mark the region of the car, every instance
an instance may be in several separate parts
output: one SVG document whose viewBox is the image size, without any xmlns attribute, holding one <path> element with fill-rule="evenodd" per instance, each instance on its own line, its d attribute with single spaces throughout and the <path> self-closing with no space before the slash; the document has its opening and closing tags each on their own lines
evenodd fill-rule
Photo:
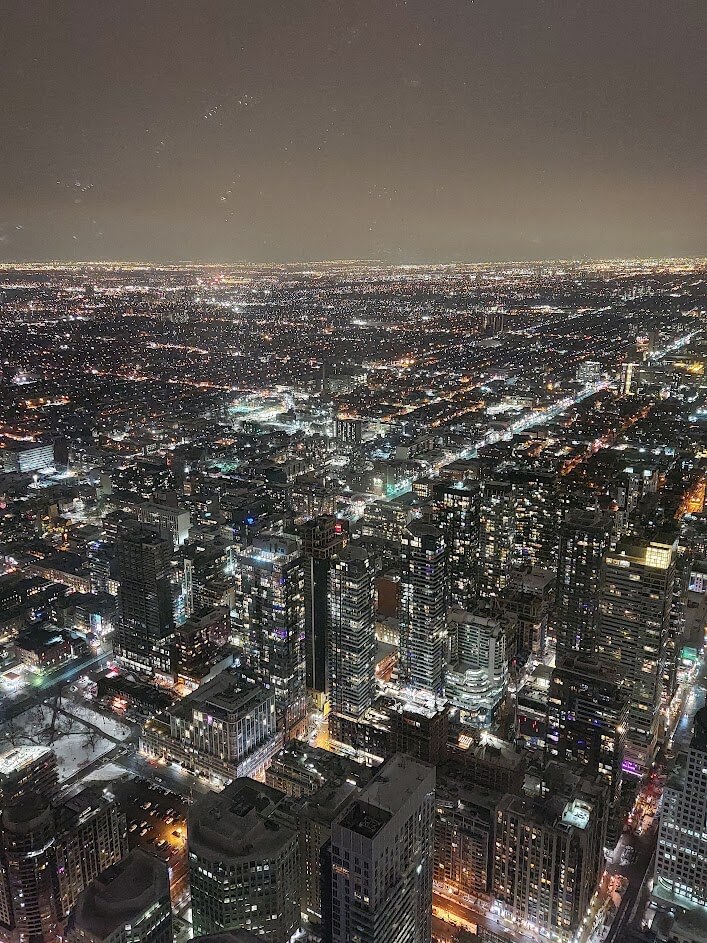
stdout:
<svg viewBox="0 0 707 943">
<path fill-rule="evenodd" d="M 165 839 L 160 839 L 155 842 L 156 847 L 161 848 L 167 843 Z"/>
<path fill-rule="evenodd" d="M 172 836 L 179 838 L 181 838 L 181 834 L 179 831 L 175 830 L 174 829 L 171 833 Z"/>
<path fill-rule="evenodd" d="M 134 832 L 138 827 L 136 822 L 129 827 L 129 832 Z"/>
<path fill-rule="evenodd" d="M 140 833 L 140 836 L 143 837 L 147 834 L 148 830 L 147 828 L 143 828 Z"/>
</svg>

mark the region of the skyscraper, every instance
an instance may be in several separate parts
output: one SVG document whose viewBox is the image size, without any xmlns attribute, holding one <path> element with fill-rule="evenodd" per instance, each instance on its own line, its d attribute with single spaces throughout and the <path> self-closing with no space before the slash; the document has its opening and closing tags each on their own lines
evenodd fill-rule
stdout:
<svg viewBox="0 0 707 943">
<path fill-rule="evenodd" d="M 596 652 L 598 612 L 598 596 L 600 588 L 603 556 L 609 547 L 611 528 L 610 519 L 596 510 L 569 512 L 561 528 L 554 614 L 554 622 L 558 656 L 568 652 L 579 651 L 590 654 Z"/>
<path fill-rule="evenodd" d="M 679 912 L 681 906 L 700 905 L 701 909 L 707 906 L 707 777 L 707 708 L 703 707 L 695 716 L 693 737 L 687 755 L 687 762 L 680 778 L 675 778 L 667 784 L 664 792 L 656 859 L 654 897 Z"/>
<path fill-rule="evenodd" d="M 487 480 L 482 483 L 480 514 L 478 578 L 478 591 L 482 597 L 496 596 L 507 583 L 515 546 L 515 501 L 513 485 L 509 481 Z"/>
<path fill-rule="evenodd" d="M 306 672 L 304 582 L 304 560 L 298 540 L 284 535 L 267 535 L 257 539 L 238 556 L 236 564 L 236 578 L 239 584 L 243 634 L 249 646 L 250 661 L 259 681 L 273 690 L 280 724 L 288 734 L 303 723 L 306 713 Z"/>
<path fill-rule="evenodd" d="M 159 674 L 171 676 L 171 648 L 174 626 L 171 581 L 172 541 L 161 536 L 156 528 L 151 525 L 129 521 L 119 529 L 117 540 L 117 553 L 120 588 L 118 594 L 117 619 L 114 647 L 117 658 L 129 668 L 150 675 Z"/>
<path fill-rule="evenodd" d="M 381 767 L 359 798 L 355 799 L 332 826 L 331 845 L 330 940 L 336 943 L 430 943 L 431 931 L 435 790 L 435 767 L 396 754 Z"/>
<path fill-rule="evenodd" d="M 434 484 L 434 520 L 443 532 L 447 546 L 447 580 L 449 605 L 469 610 L 475 603 L 477 592 L 476 582 L 479 545 L 479 510 L 480 492 L 478 483 L 469 481 L 450 482 L 442 481 Z"/>
<path fill-rule="evenodd" d="M 611 675 L 597 658 L 574 652 L 563 657 L 553 671 L 548 698 L 548 710 L 546 756 L 566 763 L 584 766 L 588 776 L 600 776 L 608 784 L 610 800 L 614 802 L 619 798 L 622 778 L 622 768 L 628 724 L 628 694 Z"/>
<path fill-rule="evenodd" d="M 22 943 L 53 943 L 63 922 L 80 894 L 99 872 L 121 860 L 128 850 L 125 823 L 113 801 L 90 789 L 86 789 L 75 796 L 53 807 L 47 798 L 31 793 L 24 795 L 20 801 L 3 809 L 0 833 L 0 922 L 8 939 Z"/>
<path fill-rule="evenodd" d="M 328 616 L 327 593 L 327 577 L 333 556 L 345 546 L 348 534 L 343 523 L 333 515 L 320 515 L 305 522 L 300 529 L 304 559 L 305 632 L 307 688 L 322 699 L 326 689 L 327 631 Z"/>
<path fill-rule="evenodd" d="M 501 610 L 480 604 L 472 612 L 456 609 L 450 610 L 449 618 L 450 640 L 454 655 L 448 667 L 446 682 L 446 694 L 453 706 L 458 709 L 462 723 L 486 723 L 491 719 L 506 692 L 509 674 L 507 629 L 508 619 Z"/>
<path fill-rule="evenodd" d="M 435 692 L 441 692 L 443 687 L 445 660 L 448 643 L 446 619 L 446 546 L 443 534 L 439 529 L 420 521 L 412 521 L 403 532 L 401 551 L 402 555 L 400 620 L 400 665 L 402 677 L 412 685 Z"/>
<path fill-rule="evenodd" d="M 374 601 L 374 572 L 372 562 L 366 550 L 350 543 L 338 555 L 330 566 L 328 580 L 329 619 L 328 624 L 329 646 L 328 675 L 329 702 L 332 713 L 357 720 L 372 705 L 375 695 L 375 655 L 376 651 Z"/>
<path fill-rule="evenodd" d="M 604 562 L 604 579 L 600 602 L 598 653 L 625 682 L 630 695 L 629 722 L 624 769 L 631 774 L 640 775 L 649 767 L 654 758 L 660 727 L 660 709 L 666 675 L 667 649 L 676 565 L 677 540 L 671 532 L 653 537 L 623 538 L 614 551 L 607 552 Z"/>
</svg>

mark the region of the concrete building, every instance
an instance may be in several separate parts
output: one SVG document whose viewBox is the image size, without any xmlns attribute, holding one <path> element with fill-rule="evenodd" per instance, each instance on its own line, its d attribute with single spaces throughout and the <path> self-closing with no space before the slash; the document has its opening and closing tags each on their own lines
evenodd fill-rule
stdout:
<svg viewBox="0 0 707 943">
<path fill-rule="evenodd" d="M 332 943 L 350 943 L 355 940 L 365 943 L 429 943 L 431 936 L 435 784 L 435 771 L 433 767 L 397 754 L 381 767 L 359 798 L 354 800 L 332 826 L 331 845 L 331 907 L 329 917 Z"/>
<path fill-rule="evenodd" d="M 141 849 L 134 849 L 126 858 L 101 873 L 80 896 L 70 916 L 65 936 L 67 943 L 172 943 L 172 918 L 167 865 Z"/>
<path fill-rule="evenodd" d="M 178 762 L 191 771 L 208 777 L 218 783 L 225 783 L 240 776 L 262 776 L 274 753 L 280 748 L 282 740 L 277 731 L 274 693 L 244 680 L 231 670 L 226 670 L 170 707 L 166 717 L 154 717 L 145 722 L 139 745 L 147 755 Z"/>
<path fill-rule="evenodd" d="M 331 712 L 337 715 L 358 719 L 373 703 L 376 693 L 375 668 L 376 650 L 374 598 L 374 566 L 367 551 L 350 543 L 332 561 L 328 575 L 328 698 Z"/>
<path fill-rule="evenodd" d="M 606 837 L 608 807 L 606 787 L 591 780 L 580 780 L 565 768 L 550 764 L 547 776 L 546 794 L 541 798 L 507 794 L 499 802 L 496 813 L 492 891 L 499 913 L 518 924 L 525 924 L 544 934 L 556 934 L 561 941 L 569 941 L 582 922 L 604 865 L 603 851 Z"/>
<path fill-rule="evenodd" d="M 400 612 L 400 668 L 402 678 L 411 685 L 436 693 L 441 693 L 444 685 L 445 660 L 448 640 L 446 618 L 446 544 L 441 530 L 421 521 L 413 521 L 404 531 L 401 544 L 402 560 Z"/>
<path fill-rule="evenodd" d="M 172 588 L 170 579 L 171 569 L 172 544 L 150 525 L 129 522 L 118 530 L 117 555 L 120 584 L 117 605 L 117 619 L 114 646 L 117 659 L 128 668 L 149 675 L 171 676 L 171 649 L 174 629 Z"/>
<path fill-rule="evenodd" d="M 113 801 L 90 789 L 85 789 L 77 795 L 55 806 L 37 793 L 25 793 L 18 803 L 6 807 L 2 813 L 0 833 L 0 936 L 12 943 L 53 943 L 57 938 L 64 921 L 83 890 L 104 869 L 121 860 L 127 852 L 127 836 L 125 822 Z"/>
<path fill-rule="evenodd" d="M 299 841 L 295 831 L 279 824 L 275 813 L 284 796 L 280 792 L 253 780 L 245 778 L 236 780 L 219 793 L 210 793 L 199 798 L 188 812 L 188 848 L 194 932 L 198 935 L 233 929 L 249 929 L 268 943 L 287 943 L 300 924 Z"/>
<path fill-rule="evenodd" d="M 22 800 L 29 792 L 33 792 L 46 799 L 52 798 L 58 788 L 58 771 L 56 754 L 50 747 L 31 745 L 12 746 L 0 754 L 0 808 L 6 807 Z"/>
<path fill-rule="evenodd" d="M 238 555 L 236 562 L 236 578 L 239 595 L 242 632 L 248 646 L 249 659 L 259 681 L 274 692 L 278 720 L 287 736 L 302 726 L 306 716 L 306 669 L 304 571 L 305 563 L 298 540 L 285 536 L 269 535 L 258 538 Z"/>
<path fill-rule="evenodd" d="M 603 587 L 600 600 L 600 630 L 597 650 L 600 657 L 626 685 L 630 696 L 629 718 L 624 769 L 628 774 L 641 776 L 653 761 L 660 731 L 660 709 L 669 659 L 668 642 L 676 566 L 677 539 L 671 535 L 655 538 L 625 538 L 618 543 L 616 549 L 605 554 Z"/>
<path fill-rule="evenodd" d="M 138 520 L 143 523 L 151 524 L 157 528 L 161 536 L 170 539 L 175 547 L 180 547 L 188 540 L 190 527 L 190 511 L 172 504 L 148 502 L 139 506 L 137 510 Z"/>
</svg>

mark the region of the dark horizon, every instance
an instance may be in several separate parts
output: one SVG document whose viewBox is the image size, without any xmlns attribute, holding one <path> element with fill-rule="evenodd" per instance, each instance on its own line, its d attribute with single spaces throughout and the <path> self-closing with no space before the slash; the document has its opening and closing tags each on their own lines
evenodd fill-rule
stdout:
<svg viewBox="0 0 707 943">
<path fill-rule="evenodd" d="M 378 259 L 389 264 L 437 264 L 459 259 L 537 261 L 560 259 L 702 258 L 707 254 L 704 231 L 706 146 L 703 57 L 704 7 L 693 0 L 661 5 L 505 0 L 453 0 L 441 7 L 422 0 L 313 0 L 304 6 L 266 0 L 255 5 L 239 1 L 148 3 L 129 0 L 111 8 L 82 0 L 67 7 L 40 0 L 37 4 L 10 3 L 4 15 L 6 47 L 0 61 L 3 175 L 0 185 L 0 261 L 199 259 L 206 264 L 229 257 L 256 264 L 322 259 Z"/>
</svg>

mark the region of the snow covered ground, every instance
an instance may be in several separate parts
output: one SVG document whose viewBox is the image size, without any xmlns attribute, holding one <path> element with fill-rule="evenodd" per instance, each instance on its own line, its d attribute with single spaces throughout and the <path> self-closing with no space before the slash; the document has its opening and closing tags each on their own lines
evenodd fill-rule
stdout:
<svg viewBox="0 0 707 943">
<path fill-rule="evenodd" d="M 105 764 L 90 772 L 83 780 L 84 783 L 99 782 L 107 782 L 132 777 L 134 775 L 123 768 L 109 761 Z"/>
<path fill-rule="evenodd" d="M 113 749 L 116 745 L 114 741 L 103 737 L 76 717 L 59 712 L 55 717 L 53 737 L 51 731 L 53 712 L 51 704 L 43 704 L 28 710 L 13 720 L 11 736 L 16 743 L 33 743 L 52 747 L 56 753 L 60 782 L 63 782 Z M 5 729 L 6 736 L 8 724 Z"/>
<path fill-rule="evenodd" d="M 117 718 L 95 711 L 88 705 L 71 701 L 65 701 L 61 706 L 64 711 L 98 728 L 111 738 L 117 741 L 123 741 L 129 737 L 131 733 L 130 727 L 123 723 Z"/>
</svg>

